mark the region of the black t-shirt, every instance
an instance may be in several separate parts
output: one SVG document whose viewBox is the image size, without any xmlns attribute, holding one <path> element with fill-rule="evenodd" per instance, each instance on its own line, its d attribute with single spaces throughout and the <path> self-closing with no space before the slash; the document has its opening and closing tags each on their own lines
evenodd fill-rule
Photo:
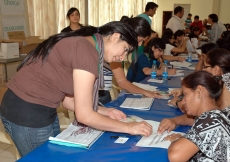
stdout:
<svg viewBox="0 0 230 162">
<path fill-rule="evenodd" d="M 2 116 L 8 120 L 18 125 L 35 128 L 39 128 L 44 127 L 51 125 L 54 121 L 57 115 L 56 109 L 54 108 L 49 107 L 37 104 L 30 103 L 25 101 L 21 99 L 16 95 L 14 93 L 12 90 L 8 89 L 5 94 L 3 98 L 2 103 L 0 107 L 0 111 L 1 115 Z"/>
<path fill-rule="evenodd" d="M 71 26 L 69 26 L 65 28 L 60 32 L 67 32 L 74 31 L 69 27 Z"/>
</svg>

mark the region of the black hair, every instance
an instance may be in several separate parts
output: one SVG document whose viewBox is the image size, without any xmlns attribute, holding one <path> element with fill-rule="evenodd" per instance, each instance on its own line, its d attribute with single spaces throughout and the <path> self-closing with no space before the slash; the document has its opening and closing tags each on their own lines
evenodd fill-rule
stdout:
<svg viewBox="0 0 230 162">
<path fill-rule="evenodd" d="M 145 7 L 145 12 L 147 12 L 151 9 L 157 8 L 158 6 L 156 3 L 152 2 L 148 2 Z"/>
<path fill-rule="evenodd" d="M 152 50 L 153 45 L 155 48 L 159 48 L 163 50 L 164 50 L 166 46 L 164 42 L 161 38 L 154 38 L 152 39 L 148 42 L 146 47 L 144 49 L 144 53 L 148 53 L 150 58 L 153 59 L 154 57 L 154 52 Z"/>
<path fill-rule="evenodd" d="M 184 36 L 185 35 L 184 31 L 180 30 L 177 30 L 174 34 L 174 38 L 177 39 L 177 37 Z"/>
<path fill-rule="evenodd" d="M 150 36 L 151 34 L 151 27 L 147 20 L 141 17 L 137 17 L 131 18 L 133 17 L 129 18 L 128 16 L 122 16 L 121 20 L 119 21 L 121 21 L 129 25 L 130 25 L 131 28 L 136 32 L 137 36 L 146 37 Z"/>
<path fill-rule="evenodd" d="M 216 45 L 218 44 L 212 43 L 209 43 L 205 44 L 198 48 L 202 50 L 200 51 L 204 54 L 206 54 L 210 51 L 214 49 L 220 48 Z"/>
<path fill-rule="evenodd" d="M 210 14 L 208 17 L 213 21 L 211 22 L 217 23 L 218 21 L 218 16 L 215 14 Z"/>
<path fill-rule="evenodd" d="M 112 35 L 114 33 L 119 33 L 121 34 L 120 39 L 126 42 L 131 46 L 133 47 L 133 50 L 137 48 L 138 43 L 136 34 L 131 27 L 127 24 L 123 23 L 119 21 L 114 21 L 106 24 L 97 28 L 98 27 L 90 26 L 84 27 L 78 30 L 73 31 L 69 32 L 65 32 L 61 33 L 51 36 L 40 44 L 26 56 L 26 57 L 21 63 L 16 70 L 20 70 L 24 65 L 29 64 L 38 60 L 39 59 L 41 59 L 43 63 L 47 59 L 50 52 L 57 42 L 58 42 L 64 38 L 78 36 L 91 36 L 95 33 L 98 33 L 104 36 Z"/>
<path fill-rule="evenodd" d="M 74 7 L 73 7 L 69 9 L 66 15 L 67 18 L 70 19 L 70 15 L 74 12 L 77 11 L 79 15 L 80 18 L 80 13 L 78 9 Z M 83 27 L 83 25 L 79 23 L 80 27 Z"/>
<path fill-rule="evenodd" d="M 206 71 L 198 71 L 193 73 L 192 73 L 185 77 L 182 81 L 182 86 L 186 86 L 185 87 L 190 89 L 194 91 L 195 91 L 198 85 L 200 85 L 202 86 L 208 91 L 210 99 L 211 98 L 216 100 L 217 102 L 220 97 L 222 92 L 222 82 L 220 82 L 221 78 L 222 77 L 218 77 L 214 76 L 210 73 Z"/>
<path fill-rule="evenodd" d="M 162 36 L 162 40 L 166 43 L 164 44 L 171 44 L 169 40 L 172 39 L 174 35 L 173 36 L 173 31 L 170 29 L 171 30 L 167 29 L 166 29 Z"/>
<path fill-rule="evenodd" d="M 230 51 L 230 41 L 228 39 L 224 38 L 221 39 L 220 37 L 216 42 L 216 43 L 219 47 L 220 48 L 226 49 L 226 50 Z"/>
<path fill-rule="evenodd" d="M 199 16 L 197 15 L 193 18 L 195 19 L 199 19 Z"/>
<path fill-rule="evenodd" d="M 222 38 L 224 38 L 230 41 L 230 31 L 225 31 L 221 34 Z"/>
<path fill-rule="evenodd" d="M 180 6 L 178 6 L 174 8 L 174 15 L 178 13 L 178 12 L 182 12 L 182 11 L 184 8 Z"/>
<path fill-rule="evenodd" d="M 211 67 L 218 66 L 221 68 L 223 74 L 228 73 L 230 72 L 230 52 L 224 49 L 218 48 L 219 49 L 214 49 L 208 52 L 207 55 L 206 59 L 206 63 L 210 65 Z"/>
<path fill-rule="evenodd" d="M 192 16 L 191 12 L 190 14 L 189 12 L 188 16 Z"/>
<path fill-rule="evenodd" d="M 198 36 L 193 32 L 200 31 L 200 28 L 199 27 L 195 27 L 191 26 L 190 29 L 192 32 L 188 35 L 190 36 L 188 36 L 191 41 L 191 38 L 198 38 Z"/>
</svg>

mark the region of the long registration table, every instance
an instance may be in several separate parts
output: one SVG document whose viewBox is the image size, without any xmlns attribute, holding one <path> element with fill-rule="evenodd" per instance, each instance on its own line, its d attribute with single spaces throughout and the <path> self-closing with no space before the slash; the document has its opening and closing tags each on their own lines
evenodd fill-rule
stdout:
<svg viewBox="0 0 230 162">
<path fill-rule="evenodd" d="M 70 147 L 53 144 L 47 141 L 36 149 L 24 157 L 18 160 L 18 162 L 66 162 L 64 161 L 73 162 L 133 162 L 168 162 L 167 149 L 157 148 L 137 147 L 136 144 L 141 138 L 141 136 L 134 136 L 122 133 L 105 132 L 89 149 L 85 149 L 74 147 Z M 133 95 L 128 95 L 123 92 L 119 95 L 117 99 L 111 102 L 106 105 L 108 107 L 113 107 L 117 108 L 121 110 L 128 115 L 135 115 L 144 119 L 149 120 L 160 121 L 164 118 L 169 118 L 181 115 L 181 110 L 167 106 L 167 100 L 159 99 L 155 99 L 153 104 L 150 110 L 148 111 L 129 109 L 123 109 L 119 107 L 126 97 L 129 97 Z M 162 91 L 166 91 L 170 88 L 179 88 L 181 83 L 181 77 L 170 77 L 168 81 L 164 83 L 149 83 L 157 87 Z M 127 142 L 123 144 L 114 143 L 115 139 L 111 139 L 110 136 L 126 136 L 129 138 Z M 178 126 L 175 131 L 186 132 L 190 127 L 188 126 Z M 184 70 L 185 76 L 193 71 L 188 70 Z M 146 83 L 149 78 L 147 78 L 141 82 Z"/>
</svg>

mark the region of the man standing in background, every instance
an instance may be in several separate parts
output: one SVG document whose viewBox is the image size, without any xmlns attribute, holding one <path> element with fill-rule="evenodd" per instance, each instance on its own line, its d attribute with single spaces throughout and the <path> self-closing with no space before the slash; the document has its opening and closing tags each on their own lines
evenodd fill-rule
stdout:
<svg viewBox="0 0 230 162">
<path fill-rule="evenodd" d="M 156 12 L 156 10 L 158 7 L 158 5 L 156 3 L 152 2 L 148 2 L 145 7 L 145 12 L 141 14 L 140 14 L 136 17 L 141 17 L 145 18 L 149 23 L 151 27 L 152 22 L 153 21 L 149 18 L 150 17 L 148 16 L 153 17 Z"/>
<path fill-rule="evenodd" d="M 166 29 L 169 28 L 173 31 L 174 34 L 177 30 L 183 30 L 182 24 L 181 21 L 182 16 L 183 18 L 184 12 L 184 8 L 180 6 L 177 6 L 174 10 L 174 15 L 171 17 L 166 26 Z"/>
</svg>

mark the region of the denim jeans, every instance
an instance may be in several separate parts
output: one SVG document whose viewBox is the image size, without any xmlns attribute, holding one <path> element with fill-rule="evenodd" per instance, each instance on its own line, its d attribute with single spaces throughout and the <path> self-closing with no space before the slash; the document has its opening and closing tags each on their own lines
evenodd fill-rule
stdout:
<svg viewBox="0 0 230 162">
<path fill-rule="evenodd" d="M 5 131 L 10 135 L 12 140 L 17 148 L 21 157 L 25 156 L 27 154 L 39 146 L 47 141 L 50 136 L 54 137 L 60 133 L 60 128 L 58 116 L 56 118 L 54 122 L 50 125 L 46 127 L 38 128 L 34 128 L 22 126 L 15 124 L 7 120 L 3 117 L 0 114 L 0 116 L 4 125 Z"/>
</svg>

